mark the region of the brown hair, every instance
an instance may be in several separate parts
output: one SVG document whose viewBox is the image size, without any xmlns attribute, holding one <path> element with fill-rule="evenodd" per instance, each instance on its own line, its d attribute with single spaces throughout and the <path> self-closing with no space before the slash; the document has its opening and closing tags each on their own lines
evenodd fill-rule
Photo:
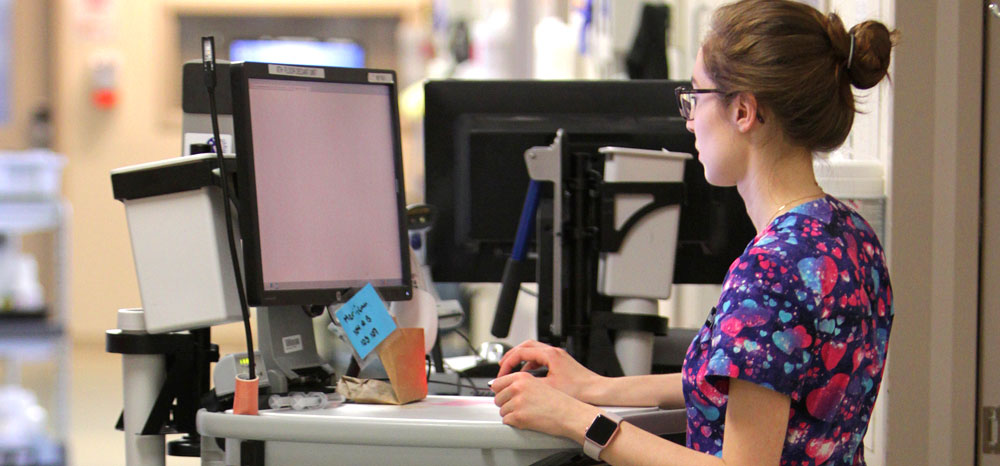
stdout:
<svg viewBox="0 0 1000 466">
<path fill-rule="evenodd" d="M 878 21 L 865 21 L 846 31 L 839 16 L 832 13 L 825 16 L 810 6 L 789 0 L 743 0 L 719 8 L 714 14 L 711 29 L 703 44 L 702 52 L 706 70 L 718 88 L 730 96 L 744 92 L 754 95 L 760 106 L 771 114 L 768 121 L 777 121 L 791 141 L 814 151 L 828 151 L 842 145 L 852 127 L 855 111 L 855 98 L 851 86 L 866 90 L 876 85 L 887 75 L 891 50 L 897 34 Z"/>
</svg>

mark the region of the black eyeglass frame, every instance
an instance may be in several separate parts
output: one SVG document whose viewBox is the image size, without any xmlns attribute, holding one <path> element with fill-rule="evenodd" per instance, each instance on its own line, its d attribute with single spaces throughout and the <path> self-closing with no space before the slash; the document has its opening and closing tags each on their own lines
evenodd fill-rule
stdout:
<svg viewBox="0 0 1000 466">
<path fill-rule="evenodd" d="M 694 89 L 683 86 L 675 87 L 675 95 L 680 115 L 687 121 L 692 121 L 693 119 L 692 113 L 694 109 L 696 101 L 692 100 L 691 103 L 690 109 L 685 109 L 684 100 L 682 96 L 687 95 L 706 94 L 715 93 L 723 95 L 727 97 L 734 94 L 733 92 L 728 93 L 718 89 Z M 763 116 L 758 111 L 756 119 L 761 123 L 764 123 Z"/>
</svg>

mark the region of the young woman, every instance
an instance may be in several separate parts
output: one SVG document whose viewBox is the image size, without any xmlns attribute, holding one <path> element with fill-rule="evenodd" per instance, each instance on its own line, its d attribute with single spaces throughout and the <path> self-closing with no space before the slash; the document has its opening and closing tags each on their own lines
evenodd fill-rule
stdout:
<svg viewBox="0 0 1000 466">
<path fill-rule="evenodd" d="M 880 23 L 869 20 L 846 31 L 837 14 L 825 16 L 807 5 L 787 0 L 745 0 L 719 8 L 695 62 L 691 88 L 677 89 L 678 103 L 696 142 L 707 180 L 717 186 L 737 186 L 758 234 L 729 269 L 718 304 L 689 348 L 682 373 L 605 379 L 584 368 L 561 349 L 526 341 L 507 353 L 492 387 L 505 424 L 564 436 L 581 443 L 590 454 L 612 464 L 715 465 L 864 465 L 862 442 L 881 381 L 892 319 L 892 295 L 883 250 L 872 228 L 850 208 L 819 189 L 812 168 L 812 154 L 838 148 L 849 134 L 856 109 L 852 88 L 870 89 L 886 76 L 895 34 Z M 687 407 L 687 448 L 663 440 L 604 413 L 594 405 Z M 523 361 L 526 369 L 548 366 L 546 379 L 512 371 Z"/>
</svg>

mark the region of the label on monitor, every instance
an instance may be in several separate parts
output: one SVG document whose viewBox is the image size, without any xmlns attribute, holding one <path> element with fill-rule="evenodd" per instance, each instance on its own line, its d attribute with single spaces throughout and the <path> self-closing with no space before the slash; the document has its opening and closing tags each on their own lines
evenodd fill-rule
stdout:
<svg viewBox="0 0 1000 466">
<path fill-rule="evenodd" d="M 370 282 L 335 312 L 336 316 L 348 339 L 357 354 L 358 358 L 363 360 L 383 341 L 394 331 L 397 327 L 387 308 Z"/>
<path fill-rule="evenodd" d="M 390 73 L 368 72 L 368 81 L 374 83 L 394 83 L 393 75 Z"/>
<path fill-rule="evenodd" d="M 303 347 L 301 335 L 293 335 L 291 336 L 283 337 L 282 340 L 283 349 L 285 354 L 301 351 Z"/>
<path fill-rule="evenodd" d="M 298 66 L 274 64 L 268 64 L 268 73 L 275 75 L 279 75 L 300 77 L 324 79 L 325 77 L 325 72 L 323 68 L 319 68 Z"/>
</svg>

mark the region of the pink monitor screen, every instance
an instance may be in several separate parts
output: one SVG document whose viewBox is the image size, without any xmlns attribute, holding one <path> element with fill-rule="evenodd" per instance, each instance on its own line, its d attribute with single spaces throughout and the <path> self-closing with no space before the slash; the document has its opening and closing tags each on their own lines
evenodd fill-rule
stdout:
<svg viewBox="0 0 1000 466">
<path fill-rule="evenodd" d="M 263 287 L 267 291 L 318 289 L 361 286 L 366 283 L 381 286 L 402 284 L 401 245 L 394 156 L 394 123 L 389 88 L 379 85 L 258 79 L 249 79 L 249 88 Z"/>
</svg>

